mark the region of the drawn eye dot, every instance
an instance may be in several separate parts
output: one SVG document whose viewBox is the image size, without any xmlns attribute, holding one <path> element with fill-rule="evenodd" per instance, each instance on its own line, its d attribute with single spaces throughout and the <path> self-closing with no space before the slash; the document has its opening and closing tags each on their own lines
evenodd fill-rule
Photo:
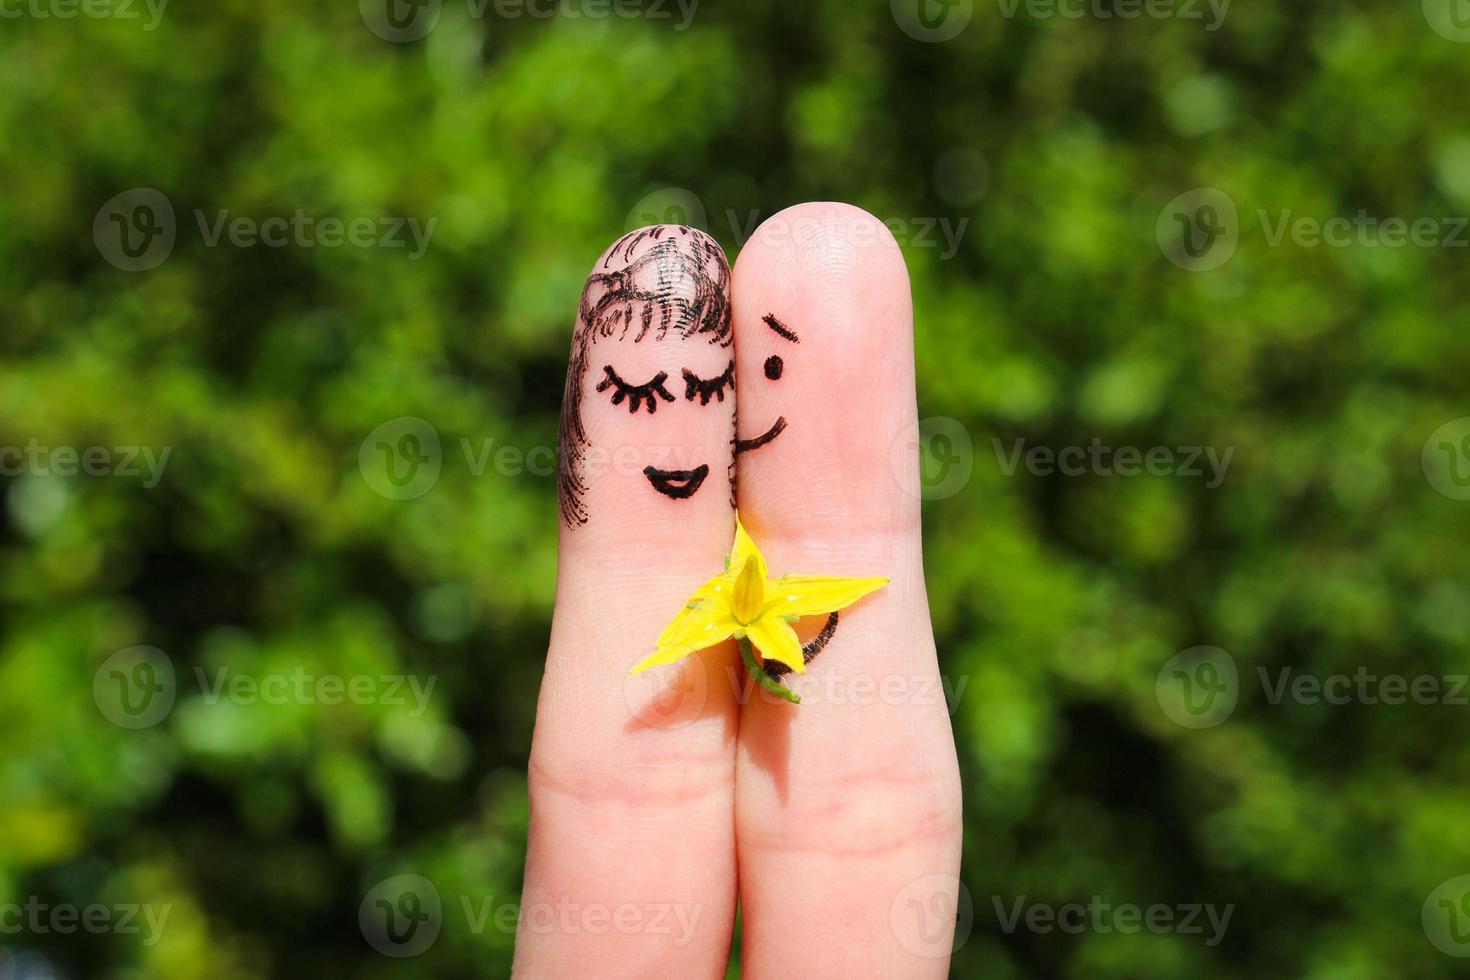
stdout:
<svg viewBox="0 0 1470 980">
<path fill-rule="evenodd" d="M 767 378 L 773 381 L 779 380 L 782 374 L 784 365 L 780 356 L 772 355 L 765 360 L 764 365 L 764 372 Z"/>
</svg>

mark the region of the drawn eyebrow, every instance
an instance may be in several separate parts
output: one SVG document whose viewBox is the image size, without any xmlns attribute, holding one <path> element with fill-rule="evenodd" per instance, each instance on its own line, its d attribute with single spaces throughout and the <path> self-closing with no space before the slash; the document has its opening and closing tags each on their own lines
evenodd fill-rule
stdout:
<svg viewBox="0 0 1470 980">
<path fill-rule="evenodd" d="M 763 317 L 763 320 L 767 326 L 780 336 L 794 343 L 800 343 L 799 338 L 796 333 L 784 324 L 772 314 L 768 314 Z"/>
</svg>

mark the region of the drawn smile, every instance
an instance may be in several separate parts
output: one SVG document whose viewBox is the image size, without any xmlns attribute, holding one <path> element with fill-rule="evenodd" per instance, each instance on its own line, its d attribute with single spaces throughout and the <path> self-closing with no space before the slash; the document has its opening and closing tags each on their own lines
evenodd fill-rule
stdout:
<svg viewBox="0 0 1470 980">
<path fill-rule="evenodd" d="M 753 439 L 743 440 L 737 440 L 735 450 L 736 454 L 757 449 L 768 444 L 783 432 L 787 425 L 786 419 L 781 415 L 765 433 Z"/>
<path fill-rule="evenodd" d="M 708 464 L 703 464 L 694 469 L 679 471 L 657 469 L 651 466 L 645 468 L 643 472 L 654 489 L 660 493 L 673 499 L 687 499 L 697 491 L 709 473 Z"/>
</svg>

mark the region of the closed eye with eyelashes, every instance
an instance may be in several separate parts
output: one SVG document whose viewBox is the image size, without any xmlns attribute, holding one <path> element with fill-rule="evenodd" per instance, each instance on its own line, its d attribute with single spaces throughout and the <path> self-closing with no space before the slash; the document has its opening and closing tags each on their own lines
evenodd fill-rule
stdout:
<svg viewBox="0 0 1470 980">
<path fill-rule="evenodd" d="M 724 392 L 727 387 L 733 391 L 735 386 L 734 371 L 734 363 L 733 358 L 724 372 L 715 378 L 707 380 L 700 378 L 687 368 L 682 371 L 686 386 L 685 398 L 692 401 L 698 395 L 701 405 L 707 405 L 711 397 L 715 397 L 719 402 L 724 402 Z"/>
<path fill-rule="evenodd" d="M 657 406 L 657 399 L 661 398 L 667 402 L 672 402 L 676 399 L 667 390 L 664 384 L 668 377 L 667 373 L 661 371 L 646 383 L 639 385 L 630 384 L 617 375 L 611 365 L 604 365 L 605 378 L 595 387 L 599 393 L 613 388 L 612 404 L 617 405 L 627 400 L 630 414 L 636 414 L 641 404 L 647 404 L 648 414 L 655 414 Z"/>
</svg>

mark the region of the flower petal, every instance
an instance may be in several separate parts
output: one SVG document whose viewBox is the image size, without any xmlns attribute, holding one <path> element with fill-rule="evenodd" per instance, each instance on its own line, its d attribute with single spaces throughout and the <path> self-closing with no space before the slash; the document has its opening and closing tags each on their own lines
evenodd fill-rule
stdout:
<svg viewBox="0 0 1470 980">
<path fill-rule="evenodd" d="M 738 625 L 731 616 L 728 601 L 729 586 L 725 586 L 724 595 L 716 593 L 706 593 L 703 587 L 691 601 L 699 603 L 696 607 L 681 610 L 659 636 L 656 646 L 660 649 L 667 647 L 687 647 L 695 650 L 714 645 L 732 636 Z"/>
<path fill-rule="evenodd" d="M 658 648 L 654 653 L 650 654 L 639 661 L 630 669 L 629 674 L 634 675 L 654 667 L 672 663 L 677 661 L 694 652 L 696 648 L 684 646 L 668 646 Z"/>
<path fill-rule="evenodd" d="M 778 616 L 764 616 L 745 628 L 748 636 L 766 660 L 777 660 L 799 673 L 806 670 L 800 642 L 792 626 Z"/>
<path fill-rule="evenodd" d="M 767 583 L 765 615 L 798 617 L 825 614 L 842 609 L 887 584 L 889 579 L 882 577 L 844 577 L 813 575 L 788 575 Z"/>
<path fill-rule="evenodd" d="M 763 580 L 770 577 L 766 561 L 753 540 L 743 526 L 737 514 L 735 539 L 732 552 L 729 559 L 728 570 L 732 577 L 740 572 L 747 560 L 752 558 L 756 561 L 759 577 Z"/>
<path fill-rule="evenodd" d="M 736 575 L 734 587 L 730 599 L 730 611 L 737 622 L 750 622 L 759 618 L 765 605 L 765 584 L 764 569 L 760 567 L 756 558 L 752 556 L 747 559 Z"/>
</svg>

